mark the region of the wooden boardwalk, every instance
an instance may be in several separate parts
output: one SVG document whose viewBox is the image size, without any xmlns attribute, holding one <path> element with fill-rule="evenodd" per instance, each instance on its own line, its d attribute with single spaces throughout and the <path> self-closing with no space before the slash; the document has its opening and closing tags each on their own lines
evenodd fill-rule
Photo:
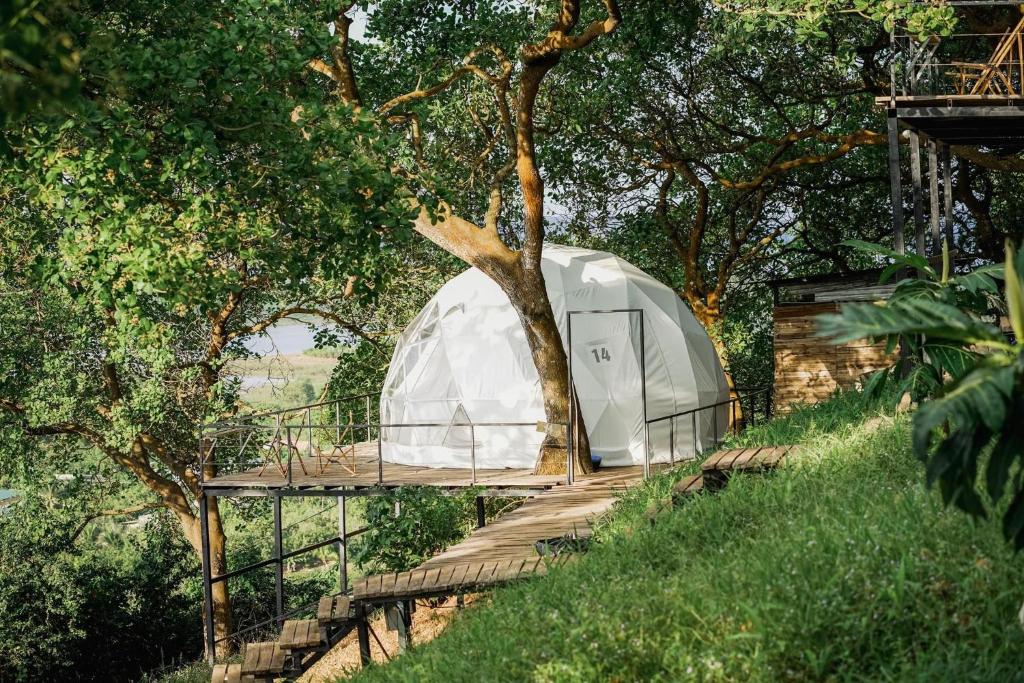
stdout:
<svg viewBox="0 0 1024 683">
<path fill-rule="evenodd" d="M 429 559 L 412 571 L 368 576 L 353 585 L 353 599 L 383 601 L 469 591 L 546 571 L 550 563 L 539 556 L 537 543 L 567 538 L 580 539 L 590 537 L 593 522 L 612 507 L 622 492 L 643 480 L 642 466 L 607 468 L 593 474 L 580 477 L 573 484 L 541 492 L 491 524 L 477 529 L 466 539 Z"/>
<path fill-rule="evenodd" d="M 347 487 L 366 488 L 380 485 L 388 488 L 415 485 L 449 488 L 463 488 L 476 485 L 494 489 L 524 489 L 541 490 L 565 484 L 565 475 L 536 475 L 529 469 L 477 469 L 475 484 L 472 470 L 468 468 L 436 468 L 384 462 L 381 466 L 378 461 L 378 445 L 376 441 L 356 443 L 354 474 L 338 463 L 327 463 L 321 472 L 315 454 L 309 455 L 300 445 L 301 461 L 294 454 L 291 464 L 291 487 L 302 489 Z M 240 472 L 220 475 L 204 481 L 204 489 L 245 489 L 264 490 L 289 486 L 288 478 L 273 462 L 267 466 L 254 466 Z"/>
<path fill-rule="evenodd" d="M 211 683 L 260 682 L 296 678 L 352 629 L 358 630 L 360 653 L 364 663 L 370 661 L 368 614 L 381 607 L 395 615 L 395 627 L 407 636 L 410 600 L 479 591 L 549 572 L 551 568 L 571 562 L 577 555 L 571 553 L 540 556 L 536 543 L 558 539 L 590 537 L 594 520 L 609 511 L 624 490 L 643 481 L 642 467 L 612 467 L 578 478 L 573 484 L 539 491 L 518 508 L 489 525 L 475 530 L 467 539 L 409 571 L 366 576 L 353 585 L 352 594 L 323 597 L 315 619 L 285 621 L 278 641 L 246 644 L 242 663 L 216 665 Z M 729 449 L 714 453 L 701 464 L 701 474 L 684 477 L 675 486 L 671 496 L 650 506 L 647 515 L 653 524 L 663 512 L 688 497 L 723 486 L 732 473 L 769 470 L 782 465 L 795 451 L 792 446 Z"/>
</svg>

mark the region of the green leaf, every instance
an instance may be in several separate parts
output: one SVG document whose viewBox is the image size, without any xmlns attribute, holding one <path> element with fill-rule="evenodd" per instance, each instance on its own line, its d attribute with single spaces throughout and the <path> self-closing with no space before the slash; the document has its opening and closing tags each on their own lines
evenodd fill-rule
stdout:
<svg viewBox="0 0 1024 683">
<path fill-rule="evenodd" d="M 866 253 L 877 255 L 886 256 L 902 267 L 910 267 L 927 274 L 931 280 L 939 280 L 939 275 L 923 256 L 911 253 L 907 254 L 901 254 L 896 251 L 877 244 L 855 239 L 842 241 L 841 245 L 852 247 Z M 887 280 L 881 280 L 882 284 Z"/>
<path fill-rule="evenodd" d="M 1008 314 L 1011 326 L 1018 341 L 1024 340 L 1024 291 L 1017 269 L 1015 253 L 1011 242 L 1008 238 L 1005 243 L 1006 253 L 1006 278 L 1005 283 Z"/>
<path fill-rule="evenodd" d="M 976 363 L 979 357 L 978 353 L 962 346 L 954 344 L 937 342 L 933 343 L 926 342 L 922 347 L 928 358 L 929 362 L 940 370 L 947 373 L 954 379 L 958 379 L 967 373 Z"/>
</svg>

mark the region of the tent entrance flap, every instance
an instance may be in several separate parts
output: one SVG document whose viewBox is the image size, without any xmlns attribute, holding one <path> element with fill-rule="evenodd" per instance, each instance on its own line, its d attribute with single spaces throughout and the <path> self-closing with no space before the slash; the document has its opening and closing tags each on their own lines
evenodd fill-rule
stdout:
<svg viewBox="0 0 1024 683">
<path fill-rule="evenodd" d="M 615 309 L 611 310 L 573 310 L 567 312 L 567 345 L 569 349 L 569 383 L 573 390 L 570 396 L 570 443 L 579 430 L 576 406 L 583 419 L 593 455 L 600 456 L 604 465 L 648 465 L 646 352 L 643 309 Z"/>
</svg>

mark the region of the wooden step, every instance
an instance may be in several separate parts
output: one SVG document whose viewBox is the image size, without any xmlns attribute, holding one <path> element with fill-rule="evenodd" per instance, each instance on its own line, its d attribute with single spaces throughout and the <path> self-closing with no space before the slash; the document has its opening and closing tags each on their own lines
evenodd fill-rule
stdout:
<svg viewBox="0 0 1024 683">
<path fill-rule="evenodd" d="M 211 679 L 211 683 L 247 683 L 254 680 L 251 676 L 242 677 L 242 663 L 232 663 L 230 664 L 218 664 L 213 667 Z"/>
<path fill-rule="evenodd" d="M 259 678 L 265 678 L 282 672 L 284 668 L 286 653 L 280 646 L 278 642 L 259 642 L 257 643 L 247 643 L 245 647 L 244 658 L 241 668 L 241 675 Z"/>
<path fill-rule="evenodd" d="M 771 470 L 781 465 L 782 461 L 794 453 L 794 446 L 789 445 L 772 446 L 729 449 L 716 452 L 707 458 L 701 465 L 704 480 L 703 485 L 707 488 L 719 488 L 725 484 L 730 474 L 735 472 Z"/>
<path fill-rule="evenodd" d="M 350 616 L 350 597 L 346 595 L 324 596 L 319 602 L 317 614 L 317 621 L 322 628 L 330 624 L 342 623 L 349 620 Z"/>
<path fill-rule="evenodd" d="M 319 648 L 324 644 L 320 632 L 318 620 L 314 619 L 306 620 L 289 620 L 284 623 L 279 640 L 280 648 L 288 651 L 297 650 L 306 650 Z"/>
<path fill-rule="evenodd" d="M 678 500 L 684 497 L 695 494 L 703 489 L 704 480 L 702 475 L 691 475 L 683 478 L 672 488 L 672 499 Z"/>
</svg>

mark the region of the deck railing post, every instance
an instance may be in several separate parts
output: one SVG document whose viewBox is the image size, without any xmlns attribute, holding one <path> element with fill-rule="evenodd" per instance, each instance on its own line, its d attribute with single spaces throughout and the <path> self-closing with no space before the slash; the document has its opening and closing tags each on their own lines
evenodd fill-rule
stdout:
<svg viewBox="0 0 1024 683">
<path fill-rule="evenodd" d="M 695 458 L 698 454 L 697 423 L 696 410 L 692 411 L 691 412 L 692 433 L 693 439 L 693 452 Z"/>
<path fill-rule="evenodd" d="M 713 421 L 713 447 L 717 448 L 719 441 L 717 430 L 717 405 L 711 405 Z"/>
<path fill-rule="evenodd" d="M 203 614 L 206 656 L 209 664 L 214 664 L 216 652 L 212 582 L 212 570 L 208 510 L 209 502 L 205 493 L 201 493 L 199 499 L 200 524 L 201 536 L 201 555 L 204 601 L 204 607 Z"/>
<path fill-rule="evenodd" d="M 674 467 L 674 427 L 675 415 L 669 419 L 670 429 L 669 439 L 670 463 L 670 467 Z"/>
<path fill-rule="evenodd" d="M 470 425 L 471 439 L 471 457 L 472 479 L 472 484 L 475 485 L 477 481 L 476 452 L 475 425 L 471 423 Z"/>
<path fill-rule="evenodd" d="M 650 434 L 650 426 L 648 420 L 646 385 L 646 352 L 644 319 L 643 310 L 641 309 L 637 312 L 639 317 L 640 343 L 640 358 L 642 413 L 644 432 L 644 479 L 649 478 L 651 473 Z"/>
<path fill-rule="evenodd" d="M 369 394 L 365 398 L 365 409 L 366 417 L 365 421 L 366 427 L 366 438 L 368 442 L 371 438 L 371 398 Z"/>
<path fill-rule="evenodd" d="M 291 433 L 291 426 L 286 426 L 286 442 L 287 454 L 286 458 L 287 472 L 287 483 L 290 488 L 292 484 L 292 459 L 293 447 Z"/>
<path fill-rule="evenodd" d="M 568 416 L 566 428 L 567 459 L 566 463 L 567 471 L 567 484 L 572 485 L 574 477 L 574 461 L 573 452 L 575 444 L 574 431 L 576 421 L 572 365 L 573 356 L 572 349 L 572 311 L 568 311 L 566 323 L 567 341 L 568 381 Z"/>
<path fill-rule="evenodd" d="M 311 464 L 313 461 L 313 440 L 312 423 L 311 408 L 306 408 L 306 427 L 308 443 L 307 446 L 307 456 Z M 299 437 L 301 439 L 301 428 L 300 426 Z"/>
<path fill-rule="evenodd" d="M 283 558 L 282 496 L 274 495 L 272 499 L 273 508 L 275 575 L 275 603 L 277 620 L 279 628 L 283 623 L 284 609 L 284 590 L 283 577 L 284 573 Z"/>
</svg>

